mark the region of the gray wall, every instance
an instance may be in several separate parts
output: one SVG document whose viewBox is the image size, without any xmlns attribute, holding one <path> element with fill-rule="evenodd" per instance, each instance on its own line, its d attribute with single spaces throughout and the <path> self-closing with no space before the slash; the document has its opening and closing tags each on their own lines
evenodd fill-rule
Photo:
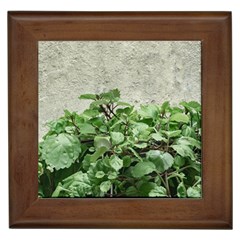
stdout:
<svg viewBox="0 0 240 240">
<path fill-rule="evenodd" d="M 138 105 L 142 103 L 161 103 L 168 99 L 172 104 L 176 104 L 183 100 L 195 100 L 200 101 L 201 93 L 201 43 L 197 41 L 87 41 L 40 41 L 39 44 L 39 139 L 46 133 L 47 129 L 45 125 L 47 121 L 55 119 L 63 115 L 63 110 L 68 109 L 74 111 L 81 112 L 88 106 L 89 102 L 85 100 L 79 100 L 78 96 L 84 93 L 100 93 L 115 88 L 119 88 L 123 100 Z"/>
</svg>

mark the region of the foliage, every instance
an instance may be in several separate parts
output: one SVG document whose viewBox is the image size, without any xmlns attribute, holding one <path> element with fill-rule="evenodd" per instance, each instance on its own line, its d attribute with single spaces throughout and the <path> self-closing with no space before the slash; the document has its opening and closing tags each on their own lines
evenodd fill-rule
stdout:
<svg viewBox="0 0 240 240">
<path fill-rule="evenodd" d="M 80 95 L 80 99 L 92 100 L 90 107 L 80 114 L 66 110 L 63 117 L 49 123 L 49 132 L 43 137 L 43 141 L 39 143 L 39 162 L 38 166 L 39 188 L 39 197 L 160 197 L 197 198 L 201 197 L 201 107 L 199 103 L 193 101 L 189 102 L 181 102 L 178 107 L 171 107 L 168 101 L 161 105 L 153 104 L 143 105 L 137 110 L 133 105 L 120 101 L 120 93 L 118 88 L 99 95 L 89 94 Z"/>
</svg>

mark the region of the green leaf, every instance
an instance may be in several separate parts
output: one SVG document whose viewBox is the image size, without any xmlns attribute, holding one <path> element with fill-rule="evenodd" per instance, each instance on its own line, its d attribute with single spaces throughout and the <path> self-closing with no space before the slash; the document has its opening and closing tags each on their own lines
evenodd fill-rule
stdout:
<svg viewBox="0 0 240 240">
<path fill-rule="evenodd" d="M 94 134 L 96 133 L 95 129 L 91 124 L 87 123 L 82 123 L 84 124 L 78 124 L 78 126 L 80 130 L 81 134 Z"/>
<path fill-rule="evenodd" d="M 132 197 L 136 196 L 134 197 L 139 196 L 139 192 L 136 187 L 132 186 L 131 186 L 127 188 L 126 191 L 126 195 L 130 197 L 130 196 Z"/>
<path fill-rule="evenodd" d="M 138 143 L 137 145 L 137 143 L 133 145 L 136 147 L 142 149 L 147 147 L 147 143 Z"/>
<path fill-rule="evenodd" d="M 106 174 L 102 171 L 98 171 L 95 175 L 96 178 L 103 178 L 105 175 Z"/>
<path fill-rule="evenodd" d="M 46 162 L 48 164 L 52 166 L 57 170 L 70 167 L 72 163 L 76 160 L 81 152 L 81 146 L 79 140 L 76 136 L 67 134 L 68 133 L 62 133 L 58 135 L 59 136 L 54 135 L 47 137 L 43 143 L 42 148 L 42 154 L 43 158 Z"/>
<path fill-rule="evenodd" d="M 201 198 L 201 188 L 199 187 L 189 187 L 187 190 L 187 196 L 190 198 Z"/>
<path fill-rule="evenodd" d="M 149 196 L 149 192 L 151 191 L 157 186 L 156 183 L 152 182 L 149 182 L 143 181 L 142 185 L 141 183 L 140 186 L 138 188 L 139 192 L 141 196 Z"/>
<path fill-rule="evenodd" d="M 109 172 L 108 175 L 108 179 L 112 180 L 117 178 L 118 176 L 117 172 Z"/>
<path fill-rule="evenodd" d="M 170 121 L 180 122 L 187 123 L 189 122 L 189 118 L 186 114 L 180 113 L 176 113 L 170 117 Z"/>
<path fill-rule="evenodd" d="M 170 104 L 169 101 L 166 101 L 162 104 L 161 109 L 161 113 L 163 114 L 170 108 Z"/>
<path fill-rule="evenodd" d="M 161 133 L 154 133 L 151 135 L 154 140 L 158 141 L 162 141 L 166 142 L 167 140 L 167 139 L 163 137 Z"/>
<path fill-rule="evenodd" d="M 139 111 L 139 115 L 144 118 L 151 118 L 155 120 L 158 116 L 159 112 L 159 107 L 157 105 L 151 104 L 149 105 L 141 105 L 141 107 Z"/>
<path fill-rule="evenodd" d="M 189 137 L 182 137 L 178 139 L 177 142 L 178 144 L 183 145 L 189 145 L 195 147 L 199 149 L 201 149 L 201 142 L 193 138 Z"/>
<path fill-rule="evenodd" d="M 173 159 L 172 155 L 166 152 L 162 152 L 158 150 L 151 150 L 146 153 L 147 160 L 153 162 L 156 167 L 156 168 L 159 172 L 163 172 L 170 168 L 173 164 L 174 163 L 174 159 Z"/>
<path fill-rule="evenodd" d="M 104 193 L 108 192 L 110 190 L 111 186 L 111 181 L 108 180 L 103 182 L 100 184 L 100 190 Z"/>
<path fill-rule="evenodd" d="M 97 136 L 94 138 L 94 147 L 97 149 L 103 147 L 105 147 L 107 150 L 110 149 L 111 146 L 110 139 L 109 137 Z"/>
<path fill-rule="evenodd" d="M 113 102 L 117 102 L 119 100 L 120 96 L 120 91 L 118 89 L 115 89 L 111 90 L 108 92 L 100 94 L 100 97 L 109 101 Z"/>
<path fill-rule="evenodd" d="M 180 145 L 171 145 L 171 146 L 180 156 L 185 157 L 189 157 L 192 159 L 190 160 L 195 160 L 196 158 L 196 156 L 195 156 L 193 151 L 192 150 L 188 145 L 183 145 L 184 144 Z"/>
<path fill-rule="evenodd" d="M 53 191 L 52 197 L 84 197 L 91 194 L 91 186 L 87 174 L 80 171 L 81 172 L 76 172 L 76 173 L 70 176 L 65 179 L 60 183 L 58 185 L 54 192 Z"/>
<path fill-rule="evenodd" d="M 90 108 L 94 108 L 99 107 L 99 106 L 104 104 L 108 104 L 108 101 L 103 99 L 99 99 L 101 100 L 97 100 L 93 102 L 90 104 Z"/>
<path fill-rule="evenodd" d="M 83 99 L 92 100 L 96 100 L 96 95 L 94 94 L 83 94 L 79 96 L 79 99 Z"/>
<path fill-rule="evenodd" d="M 201 105 L 195 101 L 190 101 L 192 102 L 182 102 L 179 104 L 183 106 L 190 111 L 192 111 L 192 109 L 193 109 L 198 112 L 202 111 L 201 110 Z"/>
<path fill-rule="evenodd" d="M 187 196 L 187 192 L 185 186 L 183 182 L 182 182 L 178 185 L 177 190 L 177 196 L 180 198 L 186 198 Z"/>
<path fill-rule="evenodd" d="M 83 116 L 89 118 L 87 119 L 98 116 L 99 115 L 99 111 L 91 109 L 86 109 L 82 114 Z"/>
<path fill-rule="evenodd" d="M 132 173 L 133 177 L 139 178 L 152 172 L 156 169 L 154 164 L 151 162 L 140 162 L 136 164 L 132 169 Z"/>
<path fill-rule="evenodd" d="M 121 169 L 123 166 L 123 160 L 118 157 L 119 156 L 114 155 L 112 156 L 111 157 L 109 161 L 110 165 L 113 169 L 117 171 Z"/>
<path fill-rule="evenodd" d="M 157 186 L 149 192 L 148 196 L 151 197 L 167 197 L 167 192 L 165 188 L 161 186 Z"/>
<path fill-rule="evenodd" d="M 130 107 L 131 105 L 130 104 L 125 102 L 120 101 L 116 103 L 118 104 L 116 105 L 121 106 L 125 106 Z"/>
<path fill-rule="evenodd" d="M 98 158 L 108 151 L 108 150 L 109 149 L 104 146 L 97 148 L 94 154 L 92 156 L 91 154 L 90 160 L 91 162 L 95 162 Z"/>
<path fill-rule="evenodd" d="M 117 145 L 123 142 L 124 140 L 124 135 L 120 132 L 111 132 L 110 134 L 112 142 L 113 145 Z"/>
<path fill-rule="evenodd" d="M 162 130 L 161 132 L 163 133 L 169 138 L 177 137 L 181 134 L 181 130 L 168 131 Z"/>
<path fill-rule="evenodd" d="M 181 167 L 185 165 L 185 158 L 182 157 L 178 155 L 174 158 L 174 163 L 179 167 Z"/>
<path fill-rule="evenodd" d="M 130 156 L 124 156 L 123 159 L 123 167 L 129 167 L 130 166 L 132 161 Z"/>
<path fill-rule="evenodd" d="M 183 126 L 182 135 L 185 136 L 195 138 L 196 138 L 196 134 L 193 128 L 189 126 L 186 126 L 186 124 L 184 128 Z"/>
<path fill-rule="evenodd" d="M 201 172 L 201 163 L 200 163 L 196 161 L 195 162 L 191 162 L 190 165 L 190 166 L 198 172 Z"/>
</svg>

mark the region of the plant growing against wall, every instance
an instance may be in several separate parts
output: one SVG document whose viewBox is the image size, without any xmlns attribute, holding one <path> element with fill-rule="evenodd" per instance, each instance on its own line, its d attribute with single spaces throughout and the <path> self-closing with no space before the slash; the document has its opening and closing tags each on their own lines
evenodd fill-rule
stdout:
<svg viewBox="0 0 240 240">
<path fill-rule="evenodd" d="M 168 101 L 161 105 L 153 104 L 143 105 L 137 110 L 133 105 L 120 101 L 120 93 L 117 88 L 108 92 L 100 94 L 84 94 L 78 98 L 92 101 L 88 109 L 80 114 L 66 110 L 64 116 L 48 124 L 49 132 L 43 137 L 43 141 L 39 143 L 38 177 L 39 181 L 39 197 L 176 197 L 180 198 L 191 197 L 196 198 L 201 197 L 201 107 L 199 103 L 193 101 L 189 102 L 181 102 L 178 107 L 171 107 Z"/>
</svg>

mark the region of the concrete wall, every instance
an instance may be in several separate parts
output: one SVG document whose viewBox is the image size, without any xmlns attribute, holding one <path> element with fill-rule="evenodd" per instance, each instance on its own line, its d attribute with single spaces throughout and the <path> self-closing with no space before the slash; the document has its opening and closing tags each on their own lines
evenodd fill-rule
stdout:
<svg viewBox="0 0 240 240">
<path fill-rule="evenodd" d="M 78 96 L 84 93 L 100 93 L 115 88 L 119 88 L 123 100 L 138 105 L 142 103 L 161 103 L 166 100 L 176 104 L 183 100 L 195 100 L 200 101 L 201 93 L 201 43 L 197 41 L 90 41 L 41 41 L 39 44 L 39 139 L 46 133 L 47 129 L 44 125 L 47 121 L 55 119 L 63 115 L 63 110 L 67 109 L 80 112 L 88 106 L 89 102 L 85 100 L 79 100 Z"/>
</svg>

